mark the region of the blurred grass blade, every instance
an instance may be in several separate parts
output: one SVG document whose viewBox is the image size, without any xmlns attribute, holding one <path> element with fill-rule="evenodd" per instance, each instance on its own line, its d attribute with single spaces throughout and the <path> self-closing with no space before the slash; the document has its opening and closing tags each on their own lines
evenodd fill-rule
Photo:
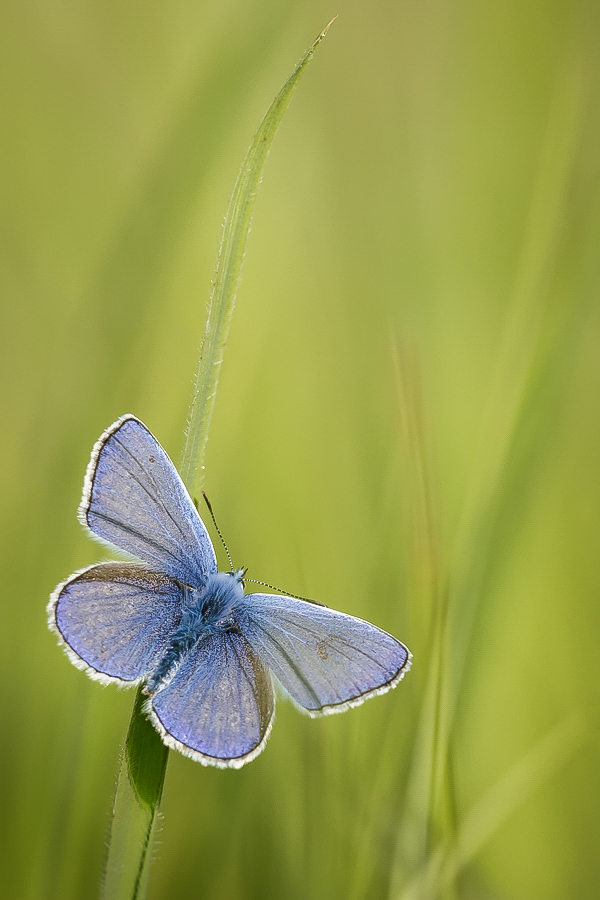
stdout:
<svg viewBox="0 0 600 900">
<path fill-rule="evenodd" d="M 309 48 L 270 106 L 244 158 L 228 208 L 221 242 L 206 328 L 195 383 L 181 470 L 182 477 L 192 496 L 198 496 L 203 470 L 202 464 L 224 350 L 235 301 L 255 199 L 268 153 L 279 124 L 295 88 L 316 48 L 330 27 L 331 21 Z M 169 752 L 143 713 L 144 696 L 139 689 L 136 698 L 125 749 L 120 766 L 101 895 L 104 900 L 140 900 L 144 896 Z"/>
<path fill-rule="evenodd" d="M 403 879 L 422 868 L 426 860 L 428 848 L 432 783 L 439 718 L 440 687 L 443 671 L 443 622 L 447 594 L 443 581 L 444 569 L 441 551 L 435 496 L 428 465 L 427 435 L 417 362 L 404 346 L 400 349 L 396 336 L 392 335 L 391 351 L 394 371 L 401 444 L 404 455 L 403 464 L 409 473 L 411 525 L 411 592 L 418 600 L 412 629 L 417 632 L 429 665 L 423 668 L 421 688 L 421 707 L 409 765 L 409 774 L 402 807 L 403 811 L 391 865 L 390 896 L 395 897 L 400 892 Z"/>
<path fill-rule="evenodd" d="M 571 714 L 541 739 L 530 752 L 506 773 L 471 809 L 464 818 L 454 840 L 440 847 L 430 855 L 427 865 L 422 869 L 400 895 L 400 900 L 421 900 L 435 897 L 450 885 L 507 819 L 573 755 L 581 745 L 585 734 L 583 719 L 580 713 Z"/>
<path fill-rule="evenodd" d="M 475 620 L 509 482 L 516 477 L 517 466 L 525 466 L 530 457 L 522 452 L 515 463 L 513 447 L 527 423 L 523 416 L 536 359 L 541 351 L 549 284 L 557 245 L 561 237 L 564 212 L 581 127 L 584 86 L 578 58 L 570 55 L 558 78 L 546 128 L 514 285 L 489 389 L 477 455 L 451 564 L 437 576 L 429 643 L 429 679 L 424 695 L 391 878 L 391 897 L 399 896 L 402 879 L 427 870 L 436 858 L 430 843 L 442 840 L 449 847 L 457 838 L 450 758 L 454 719 Z M 406 406 L 407 378 L 396 362 L 400 406 Z M 406 416 L 409 425 L 406 444 L 418 446 L 414 427 Z M 413 896 L 432 896 L 423 885 Z"/>
<path fill-rule="evenodd" d="M 569 55 L 564 68 L 560 71 L 542 145 L 537 178 L 534 184 L 530 210 L 506 321 L 491 379 L 472 476 L 451 568 L 449 586 L 450 602 L 448 630 L 453 644 L 453 678 L 446 681 L 449 692 L 444 704 L 448 729 L 450 729 L 468 650 L 481 587 L 482 576 L 492 548 L 492 537 L 498 513 L 498 498 L 509 472 L 511 449 L 523 424 L 522 415 L 536 358 L 541 352 L 544 318 L 549 300 L 549 284 L 558 244 L 563 232 L 564 211 L 578 147 L 584 109 L 585 83 L 578 55 Z"/>
<path fill-rule="evenodd" d="M 181 469 L 182 477 L 193 497 L 199 495 L 202 478 L 204 456 L 223 356 L 241 273 L 246 244 L 250 229 L 255 199 L 268 153 L 279 124 L 300 78 L 319 44 L 330 28 L 333 19 L 312 44 L 281 89 L 266 113 L 243 161 L 229 204 L 220 245 L 204 340 L 202 346 L 192 400 Z"/>
<path fill-rule="evenodd" d="M 524 467 L 533 465 L 533 457 L 523 452 L 515 455 L 514 449 L 529 424 L 523 414 L 530 390 L 536 360 L 543 351 L 545 316 L 548 304 L 549 286 L 557 245 L 561 237 L 566 199 L 573 170 L 581 126 L 584 83 L 578 57 L 570 55 L 557 83 L 541 150 L 537 177 L 533 190 L 528 221 L 505 325 L 491 382 L 472 479 L 448 575 L 447 602 L 440 625 L 440 651 L 443 661 L 438 700 L 431 791 L 430 828 L 448 834 L 447 812 L 453 803 L 448 788 L 452 775 L 448 765 L 456 709 L 460 699 L 461 685 L 470 650 L 471 638 L 496 540 L 503 504 L 508 496 L 508 485 L 524 472 Z"/>
</svg>

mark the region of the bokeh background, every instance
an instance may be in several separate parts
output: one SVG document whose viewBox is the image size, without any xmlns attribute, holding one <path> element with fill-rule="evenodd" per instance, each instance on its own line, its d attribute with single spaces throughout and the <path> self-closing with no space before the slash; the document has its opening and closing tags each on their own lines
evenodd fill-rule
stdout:
<svg viewBox="0 0 600 900">
<path fill-rule="evenodd" d="M 307 46 L 335 13 L 337 20 L 299 86 L 273 146 L 258 200 L 209 443 L 205 484 L 236 564 L 249 566 L 251 575 L 371 620 L 402 638 L 414 652 L 414 668 L 398 689 L 342 716 L 309 721 L 283 701 L 265 754 L 240 771 L 212 771 L 171 752 L 148 898 L 467 898 L 528 900 L 599 896 L 600 380 L 599 5 L 592 0 L 283 0 L 53 0 L 4 0 L 0 8 L 1 161 L 1 478 L 2 638 L 0 846 L 3 896 L 36 900 L 96 896 L 119 757 L 134 694 L 94 684 L 69 664 L 45 626 L 45 601 L 58 580 L 106 555 L 83 534 L 75 515 L 90 449 L 102 430 L 125 411 L 139 415 L 178 460 L 222 221 L 239 164 L 266 107 Z"/>
</svg>

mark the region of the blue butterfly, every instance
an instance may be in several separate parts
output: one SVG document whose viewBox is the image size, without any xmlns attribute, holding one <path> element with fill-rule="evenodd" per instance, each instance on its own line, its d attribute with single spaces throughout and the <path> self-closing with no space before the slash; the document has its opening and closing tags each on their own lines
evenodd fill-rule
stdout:
<svg viewBox="0 0 600 900">
<path fill-rule="evenodd" d="M 165 744 L 206 765 L 239 768 L 262 752 L 272 727 L 275 703 L 272 675 L 302 710 L 313 716 L 339 712 L 395 687 L 410 667 L 411 654 L 401 642 L 368 622 L 302 599 L 270 594 L 244 594 L 244 570 L 219 573 L 212 542 L 193 502 L 168 455 L 141 421 L 126 414 L 109 427 L 95 444 L 84 482 L 79 518 L 95 539 L 135 557 L 136 561 L 105 561 L 75 573 L 55 589 L 48 604 L 48 620 L 73 663 L 99 682 L 126 685 L 144 684 L 145 711 Z"/>
</svg>

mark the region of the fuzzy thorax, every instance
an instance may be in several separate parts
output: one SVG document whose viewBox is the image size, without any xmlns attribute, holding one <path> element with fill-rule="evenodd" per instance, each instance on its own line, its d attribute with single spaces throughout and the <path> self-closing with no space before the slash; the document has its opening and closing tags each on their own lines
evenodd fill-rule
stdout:
<svg viewBox="0 0 600 900">
<path fill-rule="evenodd" d="M 166 648 L 157 668 L 150 676 L 144 688 L 144 694 L 153 695 L 171 679 L 186 653 L 193 649 L 200 638 L 219 632 L 237 631 L 238 627 L 234 614 L 235 606 L 243 598 L 243 569 L 230 573 L 217 573 L 210 575 L 204 588 L 200 590 L 187 585 L 183 585 L 183 600 L 182 617 L 178 627 Z"/>
</svg>

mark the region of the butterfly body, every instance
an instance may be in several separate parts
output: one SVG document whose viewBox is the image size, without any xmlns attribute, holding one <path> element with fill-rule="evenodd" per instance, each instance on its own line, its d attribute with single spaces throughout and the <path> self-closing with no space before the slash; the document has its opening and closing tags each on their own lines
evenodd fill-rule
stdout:
<svg viewBox="0 0 600 900">
<path fill-rule="evenodd" d="M 155 670 L 150 674 L 143 691 L 150 696 L 167 683 L 187 653 L 191 651 L 199 641 L 213 634 L 239 631 L 234 613 L 235 604 L 241 601 L 244 595 L 242 583 L 242 569 L 232 573 L 217 573 L 209 576 L 205 587 L 202 591 L 186 585 L 182 586 L 182 604 L 181 619 Z"/>
<path fill-rule="evenodd" d="M 78 516 L 95 538 L 136 558 L 133 562 L 104 562 L 76 573 L 56 588 L 48 605 L 48 619 L 73 663 L 101 683 L 143 684 L 145 711 L 167 745 L 205 764 L 238 768 L 262 752 L 271 729 L 275 705 L 274 678 L 302 711 L 314 716 L 342 711 L 396 686 L 410 667 L 411 655 L 403 643 L 368 622 L 298 598 L 271 594 L 244 594 L 243 571 L 218 572 L 214 550 L 205 527 L 171 460 L 151 433 L 136 417 L 128 415 L 114 422 L 95 445 L 87 472 Z"/>
</svg>

